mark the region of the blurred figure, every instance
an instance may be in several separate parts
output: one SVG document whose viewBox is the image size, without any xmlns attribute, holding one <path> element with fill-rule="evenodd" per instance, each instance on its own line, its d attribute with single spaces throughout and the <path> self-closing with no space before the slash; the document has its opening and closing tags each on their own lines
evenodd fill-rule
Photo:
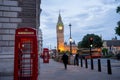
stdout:
<svg viewBox="0 0 120 80">
<path fill-rule="evenodd" d="M 79 66 L 79 55 L 78 53 L 75 55 L 74 64 L 75 65 Z"/>
<path fill-rule="evenodd" d="M 65 52 L 62 57 L 62 60 L 64 64 L 65 69 L 67 69 L 68 60 L 68 56 Z"/>
</svg>

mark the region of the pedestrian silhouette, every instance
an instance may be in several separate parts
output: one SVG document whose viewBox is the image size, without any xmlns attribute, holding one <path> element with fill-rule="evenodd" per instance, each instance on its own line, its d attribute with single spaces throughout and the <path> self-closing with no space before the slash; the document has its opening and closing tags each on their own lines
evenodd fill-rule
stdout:
<svg viewBox="0 0 120 80">
<path fill-rule="evenodd" d="M 68 60 L 68 56 L 65 52 L 62 57 L 62 59 L 65 69 L 67 69 Z"/>
<path fill-rule="evenodd" d="M 75 55 L 74 64 L 75 65 L 79 66 L 79 55 L 78 53 Z"/>
</svg>

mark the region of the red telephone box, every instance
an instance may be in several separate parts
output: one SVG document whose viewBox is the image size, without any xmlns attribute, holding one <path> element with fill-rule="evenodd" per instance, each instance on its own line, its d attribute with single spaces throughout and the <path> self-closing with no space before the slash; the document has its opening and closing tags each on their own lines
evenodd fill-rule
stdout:
<svg viewBox="0 0 120 80">
<path fill-rule="evenodd" d="M 49 63 L 49 57 L 50 59 L 49 50 L 48 48 L 44 48 L 43 51 L 43 63 Z"/>
<path fill-rule="evenodd" d="M 30 28 L 18 28 L 17 30 L 16 28 L 15 39 L 15 47 L 14 51 L 15 49 L 14 54 L 14 80 L 37 80 L 38 78 L 38 51 L 37 38 L 36 29 Z"/>
</svg>

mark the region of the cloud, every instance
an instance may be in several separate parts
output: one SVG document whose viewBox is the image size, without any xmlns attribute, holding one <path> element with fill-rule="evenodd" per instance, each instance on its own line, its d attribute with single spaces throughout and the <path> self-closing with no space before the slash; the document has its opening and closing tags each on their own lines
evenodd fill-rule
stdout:
<svg viewBox="0 0 120 80">
<path fill-rule="evenodd" d="M 68 40 L 69 36 L 69 23 L 73 24 L 72 25 L 72 35 L 73 39 L 77 42 L 81 40 L 82 40 L 83 36 L 89 33 L 94 33 L 99 35 L 103 35 L 103 38 L 106 39 L 110 39 L 115 36 L 115 31 L 114 31 L 116 24 L 117 26 L 117 21 L 119 21 L 120 15 L 116 13 L 116 8 L 120 3 L 120 1 L 118 0 L 114 1 L 116 0 L 42 0 L 42 4 L 41 5 L 42 9 L 41 18 L 41 24 L 40 26 L 42 30 L 43 34 L 44 44 L 45 42 L 49 42 L 52 44 L 56 45 L 56 26 L 58 19 L 59 11 L 59 9 L 62 17 L 62 20 L 64 24 L 65 32 L 65 40 Z"/>
</svg>

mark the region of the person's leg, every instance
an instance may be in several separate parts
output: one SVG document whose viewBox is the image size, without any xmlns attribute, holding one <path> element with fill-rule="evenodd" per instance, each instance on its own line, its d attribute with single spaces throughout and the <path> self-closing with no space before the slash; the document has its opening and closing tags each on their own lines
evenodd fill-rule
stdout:
<svg viewBox="0 0 120 80">
<path fill-rule="evenodd" d="M 64 68 L 66 68 L 65 62 L 64 64 Z"/>
<path fill-rule="evenodd" d="M 77 66 L 79 66 L 79 60 L 77 60 Z"/>
<path fill-rule="evenodd" d="M 76 64 L 76 60 L 74 58 L 74 67 Z"/>
<path fill-rule="evenodd" d="M 67 69 L 67 64 L 65 62 L 65 69 Z"/>
</svg>

